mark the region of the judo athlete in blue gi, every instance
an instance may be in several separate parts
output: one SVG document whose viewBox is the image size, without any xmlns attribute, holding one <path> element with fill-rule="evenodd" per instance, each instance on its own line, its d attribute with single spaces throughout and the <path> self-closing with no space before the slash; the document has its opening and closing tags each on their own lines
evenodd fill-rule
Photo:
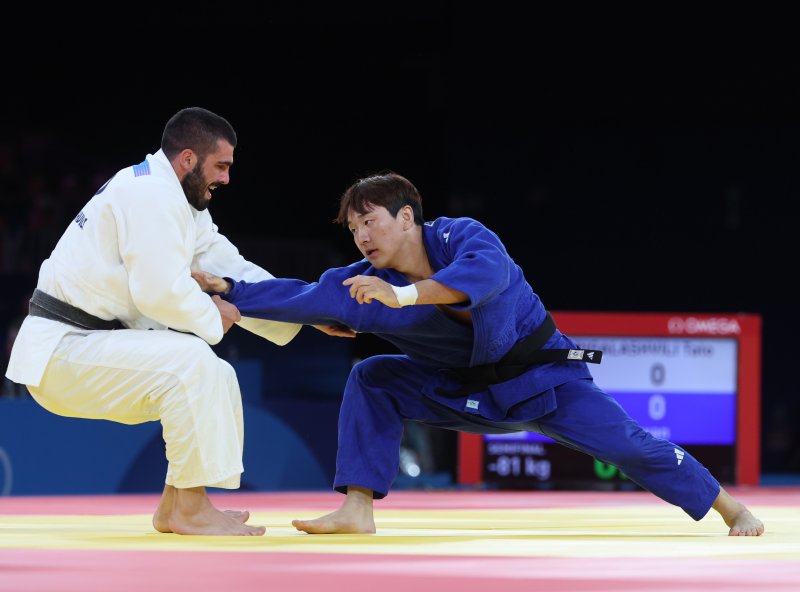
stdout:
<svg viewBox="0 0 800 592">
<path fill-rule="evenodd" d="M 206 291 L 219 293 L 245 316 L 312 325 L 345 325 L 358 332 L 370 332 L 394 344 L 402 354 L 372 356 L 354 365 L 345 387 L 339 420 L 339 444 L 334 489 L 347 495 L 341 508 L 316 520 L 293 520 L 295 528 L 310 533 L 374 533 L 373 500 L 385 497 L 398 473 L 400 447 L 405 420 L 470 433 L 537 432 L 619 468 L 634 482 L 700 521 L 713 506 L 727 523 L 730 535 L 761 535 L 765 527 L 745 506 L 732 498 L 702 464 L 685 450 L 642 429 L 615 400 L 597 386 L 584 359 L 602 354 L 583 350 L 556 328 L 542 303 L 496 234 L 472 218 L 442 218 L 423 223 L 421 198 L 411 181 L 391 172 L 359 180 L 342 195 L 337 221 L 348 228 L 364 258 L 348 266 L 326 270 L 317 282 L 278 278 L 252 283 L 197 272 L 194 277 Z"/>
</svg>

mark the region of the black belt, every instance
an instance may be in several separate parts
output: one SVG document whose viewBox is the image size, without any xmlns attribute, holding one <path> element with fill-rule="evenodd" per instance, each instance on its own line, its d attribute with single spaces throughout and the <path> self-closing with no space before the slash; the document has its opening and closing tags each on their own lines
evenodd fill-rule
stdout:
<svg viewBox="0 0 800 592">
<path fill-rule="evenodd" d="M 519 341 L 496 363 L 464 368 L 450 369 L 465 386 L 453 391 L 437 389 L 438 393 L 447 396 L 457 397 L 484 390 L 491 384 L 495 384 L 509 380 L 522 374 L 529 369 L 531 365 L 552 362 L 579 361 L 600 364 L 602 357 L 602 350 L 572 349 L 541 349 L 556 330 L 556 325 L 548 311 L 542 324 L 533 332 L 525 338 Z"/>
<path fill-rule="evenodd" d="M 124 329 L 126 327 L 118 320 L 103 320 L 80 309 L 49 295 L 41 290 L 35 289 L 29 303 L 29 315 L 36 316 L 58 321 L 83 329 L 96 330 Z"/>
</svg>

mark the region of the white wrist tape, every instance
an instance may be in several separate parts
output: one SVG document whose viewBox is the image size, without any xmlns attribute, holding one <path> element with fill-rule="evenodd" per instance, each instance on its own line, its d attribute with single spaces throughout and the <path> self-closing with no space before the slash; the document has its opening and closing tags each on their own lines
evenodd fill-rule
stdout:
<svg viewBox="0 0 800 592">
<path fill-rule="evenodd" d="M 413 305 L 416 303 L 418 296 L 418 292 L 416 287 L 413 283 L 409 285 L 400 287 L 392 285 L 392 288 L 401 307 L 409 305 Z"/>
</svg>

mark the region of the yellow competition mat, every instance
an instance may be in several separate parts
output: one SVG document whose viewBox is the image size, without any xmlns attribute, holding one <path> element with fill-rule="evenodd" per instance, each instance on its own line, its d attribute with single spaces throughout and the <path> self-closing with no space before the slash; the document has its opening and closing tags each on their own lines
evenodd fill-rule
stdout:
<svg viewBox="0 0 800 592">
<path fill-rule="evenodd" d="M 37 500 L 32 499 L 24 511 L 5 512 L 0 499 L 0 590 L 90 590 L 108 585 L 121 592 L 146 584 L 141 566 L 146 564 L 153 581 L 168 582 L 178 565 L 199 577 L 193 589 L 213 589 L 224 582 L 243 582 L 255 573 L 267 572 L 273 585 L 288 585 L 290 590 L 316 589 L 324 579 L 327 589 L 373 590 L 432 589 L 445 578 L 459 592 L 500 581 L 506 590 L 529 589 L 533 583 L 546 584 L 548 590 L 599 590 L 678 590 L 743 589 L 798 590 L 800 579 L 800 503 L 795 491 L 780 496 L 738 495 L 767 526 L 762 537 L 728 537 L 726 524 L 713 512 L 699 522 L 649 494 L 587 493 L 582 506 L 580 494 L 527 493 L 528 497 L 486 491 L 463 497 L 456 493 L 400 492 L 376 503 L 376 535 L 308 535 L 291 527 L 293 518 L 316 518 L 336 508 L 342 496 L 303 494 L 228 495 L 212 498 L 217 507 L 250 510 L 250 524 L 267 526 L 264 537 L 206 537 L 156 533 L 150 522 L 159 497 L 141 496 L 141 513 L 112 513 L 109 509 L 139 507 L 128 502 L 115 504 L 114 496 L 87 499 L 84 511 L 76 498 L 68 499 L 69 514 L 36 513 Z M 63 564 L 75 581 L 60 580 L 50 589 L 42 579 L 49 565 L 55 573 Z M 58 506 L 57 500 L 47 501 L 48 513 Z M 530 499 L 545 500 L 540 507 L 531 507 Z"/>
</svg>

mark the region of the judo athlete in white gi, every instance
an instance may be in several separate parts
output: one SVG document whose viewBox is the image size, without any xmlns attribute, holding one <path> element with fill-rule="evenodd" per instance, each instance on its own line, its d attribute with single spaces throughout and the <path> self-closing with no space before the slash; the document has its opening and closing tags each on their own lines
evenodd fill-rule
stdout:
<svg viewBox="0 0 800 592">
<path fill-rule="evenodd" d="M 256 283 L 195 272 L 194 276 L 205 291 L 220 293 L 245 315 L 298 323 L 342 323 L 357 331 L 374 333 L 395 345 L 403 355 L 376 355 L 354 365 L 346 385 L 339 417 L 339 443 L 334 489 L 347 495 L 340 509 L 317 519 L 292 521 L 296 529 L 311 533 L 374 533 L 373 500 L 385 497 L 398 471 L 400 446 L 405 420 L 472 433 L 537 432 L 618 467 L 633 481 L 700 521 L 712 507 L 720 513 L 732 535 L 761 535 L 765 527 L 743 504 L 734 500 L 692 455 L 642 429 L 615 401 L 594 383 L 587 363 L 573 358 L 588 353 L 559 331 L 497 235 L 472 218 L 442 218 L 423 223 L 421 197 L 405 177 L 392 173 L 360 179 L 342 195 L 337 221 L 348 228 L 364 259 L 345 267 L 329 269 L 313 284 L 291 279 L 273 279 Z M 675 449 L 683 451 L 683 462 L 677 463 Z"/>
<path fill-rule="evenodd" d="M 211 350 L 234 322 L 279 345 L 287 343 L 296 335 L 301 325 L 242 318 L 234 306 L 202 292 L 191 276 L 191 269 L 207 269 L 255 281 L 271 278 L 272 274 L 241 257 L 236 247 L 220 234 L 207 209 L 213 190 L 228 183 L 237 136 L 227 120 L 203 108 L 186 108 L 175 114 L 165 126 L 160 150 L 140 163 L 120 170 L 92 197 L 63 234 L 49 258 L 42 263 L 31 306 L 14 343 L 6 375 L 11 380 L 27 386 L 33 398 L 45 409 L 62 416 L 108 420 L 125 424 L 161 421 L 168 462 L 165 490 L 152 520 L 157 531 L 201 535 L 263 535 L 265 528 L 247 525 L 248 511 L 220 511 L 210 503 L 205 487 L 238 489 L 242 470 L 243 424 L 241 395 L 234 369 Z"/>
</svg>

